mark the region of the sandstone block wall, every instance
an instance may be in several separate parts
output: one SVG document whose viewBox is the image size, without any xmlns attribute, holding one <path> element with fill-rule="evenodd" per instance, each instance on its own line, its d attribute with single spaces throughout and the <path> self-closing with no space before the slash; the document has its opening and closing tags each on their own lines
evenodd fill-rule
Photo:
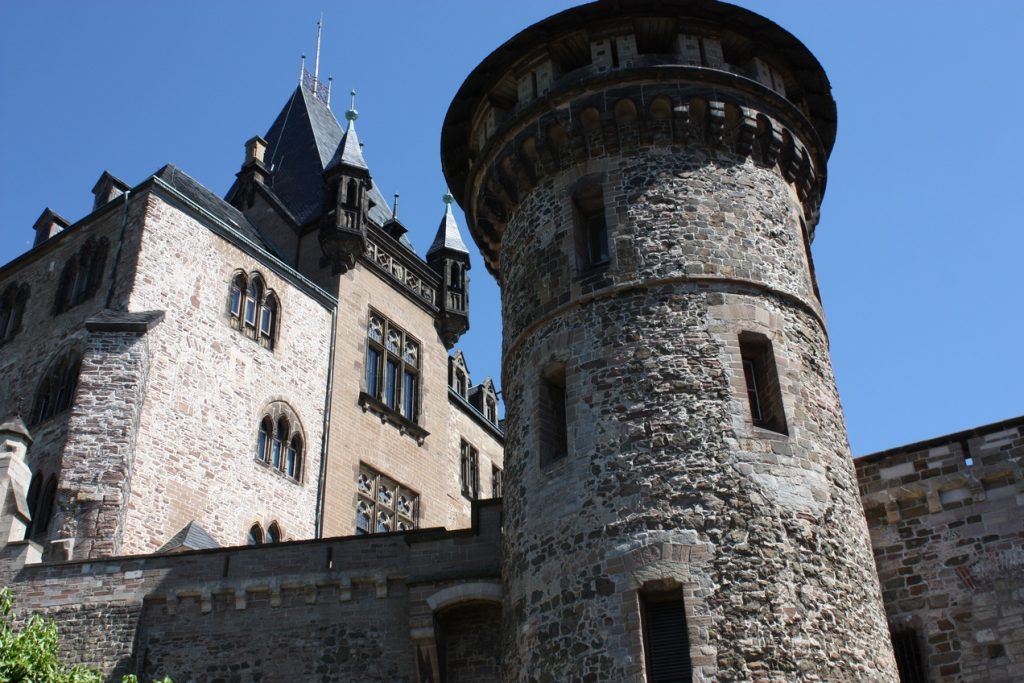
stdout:
<svg viewBox="0 0 1024 683">
<path fill-rule="evenodd" d="M 459 409 L 450 404 L 448 396 L 448 354 L 435 327 L 433 315 L 371 269 L 361 263 L 337 279 L 338 302 L 329 452 L 325 485 L 324 536 L 353 534 L 355 530 L 356 480 L 360 461 L 420 494 L 419 527 L 443 526 L 450 529 L 464 527 L 469 523 L 469 506 L 459 489 L 459 428 L 477 440 L 474 444 L 491 458 L 500 458 L 501 445 L 496 438 L 458 415 Z M 405 432 L 359 404 L 359 393 L 365 390 L 368 317 L 371 307 L 420 343 L 420 404 L 418 425 L 428 432 L 421 444 L 414 434 Z"/>
<path fill-rule="evenodd" d="M 928 680 L 935 682 L 1008 683 L 1024 679 L 1024 470 L 1024 418 L 1019 418 L 860 458 L 856 464 L 890 627 L 897 631 L 911 631 L 921 651 Z"/>
</svg>

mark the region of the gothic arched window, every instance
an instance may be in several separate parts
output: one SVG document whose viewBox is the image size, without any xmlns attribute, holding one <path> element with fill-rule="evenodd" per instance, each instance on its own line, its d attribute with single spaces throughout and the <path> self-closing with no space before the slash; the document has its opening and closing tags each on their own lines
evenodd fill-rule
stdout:
<svg viewBox="0 0 1024 683">
<path fill-rule="evenodd" d="M 81 361 L 80 357 L 76 351 L 69 351 L 52 364 L 46 373 L 38 389 L 32 414 L 32 424 L 38 424 L 68 409 L 72 404 L 77 385 Z"/>
<path fill-rule="evenodd" d="M 0 301 L 0 342 L 13 337 L 20 329 L 30 292 L 27 284 L 18 285 L 12 282 L 4 291 Z"/>
<path fill-rule="evenodd" d="M 254 523 L 250 528 L 247 535 L 247 545 L 255 546 L 263 544 L 264 540 L 263 531 L 258 523 Z"/>
<path fill-rule="evenodd" d="M 232 326 L 258 342 L 267 349 L 272 350 L 276 339 L 279 324 L 280 308 L 280 300 L 273 290 L 266 287 L 260 273 L 254 272 L 248 276 L 243 272 L 237 271 L 230 281 L 228 300 L 228 311 Z"/>
<path fill-rule="evenodd" d="M 62 313 L 91 298 L 97 290 L 102 279 L 109 243 L 106 237 L 97 238 L 94 236 L 85 241 L 79 251 L 66 262 L 62 272 L 55 300 L 55 313 Z"/>
<path fill-rule="evenodd" d="M 274 429 L 272 421 L 269 417 L 264 417 L 261 422 L 257 440 L 256 459 L 262 462 L 269 462 L 270 459 L 269 452 L 270 445 Z"/>
<path fill-rule="evenodd" d="M 284 402 L 275 402 L 270 405 L 260 420 L 255 451 L 255 461 L 270 467 L 273 471 L 297 482 L 302 480 L 303 438 L 299 421 L 293 410 Z"/>
<path fill-rule="evenodd" d="M 276 521 L 271 523 L 267 530 L 266 543 L 272 544 L 281 542 L 282 536 L 280 528 Z"/>
</svg>

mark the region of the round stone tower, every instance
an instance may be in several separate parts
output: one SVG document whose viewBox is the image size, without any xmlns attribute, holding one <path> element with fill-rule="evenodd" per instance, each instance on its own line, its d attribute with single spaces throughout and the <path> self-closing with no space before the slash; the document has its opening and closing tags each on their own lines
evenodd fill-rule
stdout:
<svg viewBox="0 0 1024 683">
<path fill-rule="evenodd" d="M 491 54 L 467 78 L 449 109 L 442 134 L 443 167 L 486 263 L 502 285 L 505 401 L 508 407 L 504 507 L 504 669 L 507 681 L 662 681 L 691 680 L 814 681 L 897 681 L 873 560 L 831 365 L 810 250 L 835 133 L 835 106 L 823 68 L 802 44 L 779 26 L 744 9 L 711 1 L 635 0 L 599 2 L 568 10 L 526 29 Z"/>
</svg>

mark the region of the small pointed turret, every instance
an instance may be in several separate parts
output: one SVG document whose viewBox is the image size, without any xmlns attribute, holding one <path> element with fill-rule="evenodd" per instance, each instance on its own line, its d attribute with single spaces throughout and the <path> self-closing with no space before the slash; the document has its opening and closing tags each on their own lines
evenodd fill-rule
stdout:
<svg viewBox="0 0 1024 683">
<path fill-rule="evenodd" d="M 447 207 L 434 240 L 427 253 L 426 259 L 430 267 L 439 275 L 442 284 L 440 294 L 438 328 L 444 343 L 449 350 L 469 328 L 468 317 L 468 286 L 469 282 L 467 271 L 471 268 L 468 250 L 463 240 L 452 210 L 453 197 L 449 192 L 442 197 Z"/>
<path fill-rule="evenodd" d="M 350 109 L 345 114 L 348 125 L 331 161 L 324 170 L 325 198 L 324 210 L 319 233 L 319 240 L 326 259 L 331 265 L 334 273 L 343 273 L 352 268 L 356 260 L 366 250 L 366 227 L 367 215 L 372 203 L 368 197 L 372 186 L 369 170 L 364 158 L 355 128 L 355 120 L 359 117 L 355 105 L 355 92 L 353 89 Z"/>
</svg>

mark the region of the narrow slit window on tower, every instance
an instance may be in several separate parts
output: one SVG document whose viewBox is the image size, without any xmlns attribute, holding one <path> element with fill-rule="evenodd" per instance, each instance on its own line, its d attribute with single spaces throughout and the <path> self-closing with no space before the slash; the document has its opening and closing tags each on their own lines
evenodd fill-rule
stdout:
<svg viewBox="0 0 1024 683">
<path fill-rule="evenodd" d="M 771 341 L 765 335 L 749 332 L 744 332 L 739 335 L 739 340 L 746 395 L 749 406 L 752 423 L 756 426 L 783 434 L 788 434 L 778 373 Z"/>
<path fill-rule="evenodd" d="M 463 439 L 460 445 L 460 486 L 462 495 L 471 500 L 476 500 L 479 496 L 479 470 L 478 463 L 479 457 L 477 449 Z"/>
<path fill-rule="evenodd" d="M 640 602 L 647 683 L 674 683 L 693 680 L 686 619 L 681 586 L 669 590 L 645 591 L 640 592 Z"/>
<path fill-rule="evenodd" d="M 815 296 L 820 302 L 821 298 L 816 277 L 810 242 L 810 237 L 808 233 L 805 221 L 800 217 L 799 225 L 808 271 L 809 277 Z"/>
<path fill-rule="evenodd" d="M 602 187 L 597 184 L 590 184 L 576 191 L 572 197 L 577 213 L 576 247 L 580 269 L 585 270 L 606 266 L 610 260 L 607 228 Z"/>
<path fill-rule="evenodd" d="M 553 364 L 545 370 L 540 379 L 538 407 L 538 417 L 540 440 L 540 465 L 545 466 L 566 456 L 568 451 L 568 438 L 566 403 L 566 379 L 565 366 L 561 364 Z"/>
</svg>

